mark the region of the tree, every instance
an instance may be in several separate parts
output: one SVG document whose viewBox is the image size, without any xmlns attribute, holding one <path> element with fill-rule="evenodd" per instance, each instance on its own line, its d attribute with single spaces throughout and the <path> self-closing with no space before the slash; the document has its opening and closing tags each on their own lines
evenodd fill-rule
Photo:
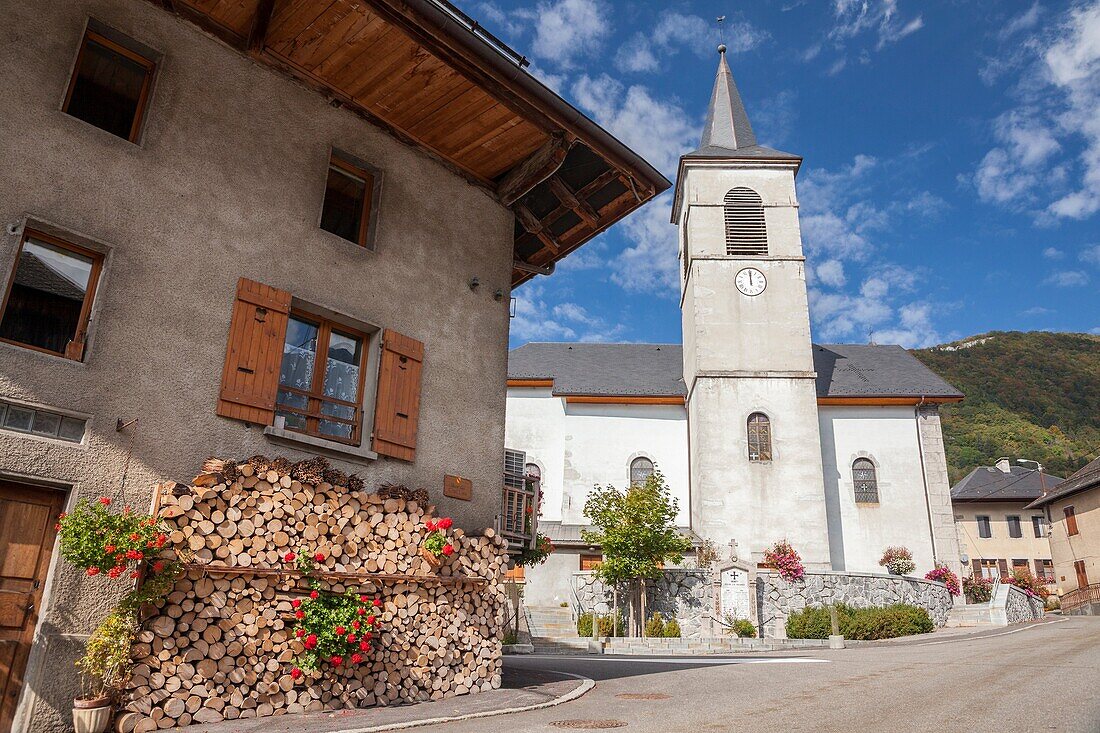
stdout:
<svg viewBox="0 0 1100 733">
<path fill-rule="evenodd" d="M 581 533 L 585 542 L 601 545 L 604 559 L 595 573 L 601 580 L 614 587 L 621 583 L 634 584 L 641 591 L 643 579 L 659 577 L 664 563 L 679 563 L 691 546 L 690 540 L 678 532 L 674 523 L 679 509 L 676 500 L 671 497 L 663 476 L 657 469 L 643 482 L 633 484 L 624 491 L 611 485 L 595 487 L 585 504 L 584 514 L 594 529 Z"/>
</svg>

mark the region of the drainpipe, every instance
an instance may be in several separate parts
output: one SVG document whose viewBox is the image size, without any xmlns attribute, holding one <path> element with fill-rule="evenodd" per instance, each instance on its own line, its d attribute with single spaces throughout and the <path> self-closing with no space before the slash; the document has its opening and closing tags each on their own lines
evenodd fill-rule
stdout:
<svg viewBox="0 0 1100 733">
<path fill-rule="evenodd" d="M 517 259 L 513 259 L 513 268 L 525 272 L 547 276 L 551 275 L 555 270 L 555 263 L 553 262 L 546 266 L 540 266 Z"/>
<path fill-rule="evenodd" d="M 922 395 L 921 399 L 915 408 L 915 420 L 917 432 L 919 459 L 920 457 L 921 474 L 924 488 L 926 509 L 930 537 L 933 553 L 933 558 L 934 564 L 940 560 L 934 532 L 926 470 L 925 461 L 920 423 L 920 409 L 926 402 L 926 396 Z"/>
</svg>

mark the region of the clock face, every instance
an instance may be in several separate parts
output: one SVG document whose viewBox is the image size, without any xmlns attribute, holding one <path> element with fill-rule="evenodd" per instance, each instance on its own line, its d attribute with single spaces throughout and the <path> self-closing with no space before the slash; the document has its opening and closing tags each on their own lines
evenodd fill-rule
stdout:
<svg viewBox="0 0 1100 733">
<path fill-rule="evenodd" d="M 765 290 L 767 283 L 765 275 L 758 269 L 750 267 L 743 269 L 736 275 L 735 282 L 737 289 L 742 293 L 748 296 L 757 296 Z"/>
</svg>

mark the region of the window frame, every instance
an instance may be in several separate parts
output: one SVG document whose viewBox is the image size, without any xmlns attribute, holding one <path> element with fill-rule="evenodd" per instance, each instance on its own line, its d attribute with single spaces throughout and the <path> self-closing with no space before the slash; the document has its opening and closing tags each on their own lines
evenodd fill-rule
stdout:
<svg viewBox="0 0 1100 733">
<path fill-rule="evenodd" d="M 320 211 L 317 223 L 318 229 L 345 242 L 355 245 L 369 251 L 375 251 L 374 242 L 382 176 L 381 171 L 333 147 L 329 153 L 329 157 L 325 172 Z M 325 204 L 329 188 L 328 183 L 329 173 L 334 168 L 346 175 L 363 180 L 365 185 L 364 199 L 360 213 L 359 231 L 355 240 L 348 239 L 323 227 L 325 212 Z"/>
<path fill-rule="evenodd" d="M 1044 515 L 1031 515 L 1034 537 L 1037 538 L 1046 538 L 1049 533 L 1046 526 L 1046 519 Z"/>
<path fill-rule="evenodd" d="M 281 381 L 281 372 L 277 385 L 275 403 L 276 420 L 283 418 L 283 430 L 287 432 L 358 447 L 362 445 L 367 408 L 366 391 L 366 375 L 370 365 L 369 351 L 376 333 L 349 326 L 345 323 L 292 305 L 287 320 L 295 319 L 313 324 L 318 327 L 316 354 L 314 365 L 313 382 L 309 391 L 284 385 Z M 354 405 L 349 401 L 323 396 L 325 371 L 324 367 L 334 325 L 336 331 L 361 339 L 362 345 L 359 368 L 358 404 Z M 308 429 L 312 422 L 318 424 L 323 419 L 332 420 L 341 424 L 349 424 L 345 419 L 320 413 L 320 408 L 325 401 L 346 407 L 354 406 L 355 412 L 354 431 L 350 440 Z M 305 411 L 280 403 L 278 395 L 281 390 L 307 398 L 307 407 Z M 307 430 L 300 430 L 286 425 L 284 416 L 278 414 L 280 410 L 306 416 Z M 317 413 L 313 414 L 308 406 L 315 400 L 320 403 Z M 283 345 L 285 349 L 286 338 L 284 334 Z"/>
<path fill-rule="evenodd" d="M 656 472 L 656 464 L 648 455 L 638 455 L 630 459 L 628 466 L 628 487 L 631 486 L 643 484 L 648 477 Z M 634 472 L 634 465 L 640 461 L 646 461 L 649 465 L 649 472 L 643 481 L 635 481 L 633 476 Z"/>
<path fill-rule="evenodd" d="M 747 186 L 734 186 L 723 195 L 723 216 L 725 255 L 729 257 L 748 258 L 768 257 L 770 253 L 764 202 L 760 192 Z M 758 224 L 761 242 L 751 242 L 744 239 L 747 233 L 755 235 L 755 231 L 747 232 L 745 227 L 755 230 Z M 755 199 L 750 202 L 737 199 L 749 196 Z M 747 222 L 750 215 L 754 221 Z M 758 214 L 759 220 L 755 221 Z"/>
<path fill-rule="evenodd" d="M 992 524 L 990 515 L 976 515 L 975 519 L 978 531 L 978 537 L 981 539 L 988 539 L 992 538 Z M 983 519 L 984 521 L 987 534 L 983 535 L 982 531 Z"/>
<path fill-rule="evenodd" d="M 746 445 L 747 451 L 746 456 L 751 463 L 770 463 L 774 458 L 774 433 L 770 416 L 762 411 L 754 411 L 748 415 L 745 422 L 746 428 Z M 758 458 L 753 458 L 754 420 L 757 416 L 763 418 L 762 422 L 767 428 L 767 451 L 760 450 L 759 428 L 756 429 L 757 454 Z M 762 421 L 756 421 L 757 425 Z"/>
<path fill-rule="evenodd" d="M 854 501 L 858 504 L 880 504 L 880 495 L 877 471 L 878 467 L 872 459 L 866 456 L 858 456 L 852 461 L 850 469 L 852 473 L 853 489 L 853 495 Z M 861 499 L 858 486 L 860 482 L 856 477 L 856 470 L 869 470 L 862 466 L 858 469 L 856 465 L 864 461 L 869 465 L 872 477 L 871 480 L 873 485 L 874 499 L 869 499 L 865 498 Z"/>
<path fill-rule="evenodd" d="M 24 248 L 28 239 L 34 239 L 92 259 L 92 266 L 76 330 L 69 342 L 83 344 L 80 356 L 69 355 L 69 346 L 61 352 L 7 338 L 0 337 L 0 342 L 82 363 L 86 354 L 90 327 L 91 315 L 106 254 L 74 243 L 32 227 L 24 227 L 13 261 L 2 301 L 0 301 L 0 323 L 4 319 Z"/>
<path fill-rule="evenodd" d="M 147 110 L 157 66 L 157 62 L 87 26 L 81 39 L 77 57 L 72 69 L 61 109 L 65 114 L 111 135 L 135 144 L 139 142 Z M 69 112 L 69 108 L 89 40 L 127 58 L 145 68 L 145 73 L 129 135 L 123 138 Z"/>
<path fill-rule="evenodd" d="M 1067 536 L 1075 536 L 1079 534 L 1079 530 L 1076 519 L 1074 505 L 1070 505 L 1063 508 L 1067 531 Z"/>
<path fill-rule="evenodd" d="M 1014 539 L 1019 539 L 1023 537 L 1023 532 L 1021 519 L 1021 515 L 1006 515 L 1006 524 L 1008 528 L 1008 537 Z"/>
</svg>

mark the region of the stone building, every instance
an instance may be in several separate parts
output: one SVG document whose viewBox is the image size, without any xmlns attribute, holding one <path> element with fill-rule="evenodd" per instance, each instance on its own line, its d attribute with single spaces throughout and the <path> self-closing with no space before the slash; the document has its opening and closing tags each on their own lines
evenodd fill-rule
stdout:
<svg viewBox="0 0 1100 733">
<path fill-rule="evenodd" d="M 1064 613 L 1100 615 L 1100 458 L 1096 458 L 1026 508 L 1045 512 L 1050 528 L 1049 540 L 1055 578 Z"/>
<path fill-rule="evenodd" d="M 670 186 L 652 167 L 529 75 L 524 60 L 442 0 L 338 4 L 321 0 L 206 3 L 123 0 L 0 0 L 1 78 L 0 266 L 6 283 L 0 315 L 0 586 L 5 595 L 0 672 L 0 730 L 61 730 L 76 689 L 73 660 L 114 599 L 97 578 L 85 578 L 56 560 L 53 527 L 56 514 L 80 498 L 106 495 L 144 510 L 154 481 L 189 478 L 210 455 L 241 459 L 259 453 L 298 459 L 319 453 L 373 487 L 386 480 L 426 488 L 442 512 L 469 529 L 492 527 L 501 513 L 509 291 Z M 464 478 L 465 498 L 442 494 L 447 475 Z"/>
<path fill-rule="evenodd" d="M 1034 469 L 1013 465 L 1006 457 L 990 467 L 977 467 L 952 488 L 951 497 L 961 550 L 968 559 L 971 573 L 976 577 L 999 578 L 1017 569 L 1025 569 L 1053 585 L 1055 580 L 1048 539 L 1048 527 L 1045 515 L 1041 510 L 1026 507 L 1041 496 L 1045 490 L 1062 480 L 1058 476 L 1044 475 Z"/>
<path fill-rule="evenodd" d="M 875 572 L 884 547 L 902 544 L 911 550 L 921 575 L 940 561 L 959 571 L 959 551 L 953 522 L 938 405 L 963 399 L 961 394 L 899 346 L 811 344 L 804 257 L 799 226 L 796 178 L 802 158 L 758 145 L 723 51 L 699 149 L 681 157 L 672 212 L 680 243 L 683 344 L 528 344 L 513 351 L 509 362 L 507 443 L 527 454 L 529 466 L 542 480 L 544 528 L 566 540 L 577 537 L 585 499 L 593 484 L 628 485 L 660 467 L 680 505 L 681 521 L 700 538 L 734 550 L 743 561 L 759 562 L 766 547 L 786 537 L 812 570 Z M 526 574 L 529 603 L 569 601 L 570 589 L 562 580 L 598 560 L 598 550 L 569 541 L 571 548 Z"/>
</svg>

